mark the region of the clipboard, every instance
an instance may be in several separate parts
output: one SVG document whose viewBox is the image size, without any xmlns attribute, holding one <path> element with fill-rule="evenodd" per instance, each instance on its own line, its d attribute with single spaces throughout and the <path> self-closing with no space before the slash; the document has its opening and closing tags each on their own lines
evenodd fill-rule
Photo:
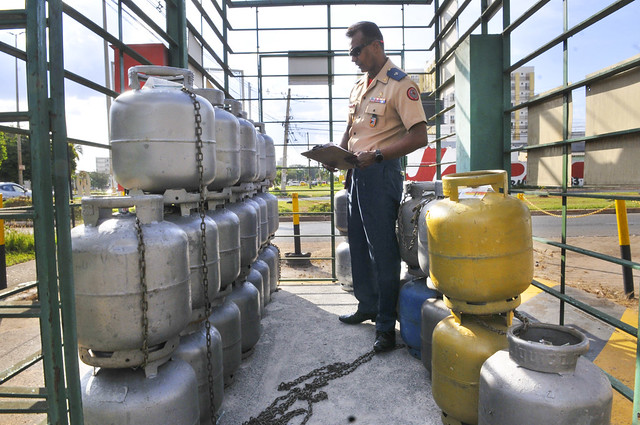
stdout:
<svg viewBox="0 0 640 425">
<path fill-rule="evenodd" d="M 328 144 L 314 146 L 311 150 L 302 153 L 300 154 L 310 159 L 318 161 L 327 166 L 343 170 L 354 168 L 354 164 L 349 161 L 356 158 L 355 154 L 339 146 L 332 143 L 326 143 Z"/>
</svg>

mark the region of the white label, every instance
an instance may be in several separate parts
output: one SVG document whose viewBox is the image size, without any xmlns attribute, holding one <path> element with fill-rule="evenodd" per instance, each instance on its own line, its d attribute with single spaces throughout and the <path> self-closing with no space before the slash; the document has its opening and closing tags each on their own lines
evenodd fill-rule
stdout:
<svg viewBox="0 0 640 425">
<path fill-rule="evenodd" d="M 486 195 L 486 194 L 490 192 L 494 192 L 493 188 L 489 185 L 483 185 L 476 187 L 464 187 L 459 190 L 458 195 L 458 199 L 470 199 L 474 198 L 479 199 L 483 199 Z"/>
</svg>

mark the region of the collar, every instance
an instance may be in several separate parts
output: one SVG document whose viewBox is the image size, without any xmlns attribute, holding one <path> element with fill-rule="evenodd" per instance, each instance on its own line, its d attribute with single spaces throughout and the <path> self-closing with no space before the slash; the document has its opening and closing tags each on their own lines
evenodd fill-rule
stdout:
<svg viewBox="0 0 640 425">
<path fill-rule="evenodd" d="M 359 82 L 359 84 L 363 85 L 365 89 L 371 87 L 375 85 L 376 81 L 379 81 L 384 84 L 387 84 L 389 80 L 387 73 L 390 69 L 396 67 L 396 65 L 392 63 L 388 57 L 387 60 L 377 75 L 373 79 L 371 85 L 368 84 L 368 73 L 364 73 Z"/>
</svg>

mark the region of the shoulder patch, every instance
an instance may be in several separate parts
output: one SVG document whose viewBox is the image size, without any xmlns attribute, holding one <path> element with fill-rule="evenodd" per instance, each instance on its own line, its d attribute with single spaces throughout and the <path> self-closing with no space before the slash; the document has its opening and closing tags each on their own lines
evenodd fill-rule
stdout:
<svg viewBox="0 0 640 425">
<path fill-rule="evenodd" d="M 403 79 L 403 78 L 407 76 L 408 75 L 401 70 L 397 68 L 392 68 L 388 70 L 387 75 L 389 77 L 395 80 L 399 81 Z"/>
<path fill-rule="evenodd" d="M 410 100 L 415 101 L 419 100 L 420 96 L 419 95 L 418 90 L 413 87 L 410 87 L 407 92 L 407 95 Z"/>
</svg>

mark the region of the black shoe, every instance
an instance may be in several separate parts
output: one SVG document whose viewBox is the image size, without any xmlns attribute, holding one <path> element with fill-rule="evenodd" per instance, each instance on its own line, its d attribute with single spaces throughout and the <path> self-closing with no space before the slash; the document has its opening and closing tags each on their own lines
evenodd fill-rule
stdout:
<svg viewBox="0 0 640 425">
<path fill-rule="evenodd" d="M 389 351 L 395 348 L 396 341 L 395 340 L 395 329 L 390 331 L 376 331 L 376 339 L 373 346 L 375 352 L 382 352 Z"/>
<path fill-rule="evenodd" d="M 358 324 L 363 322 L 367 320 L 375 321 L 377 315 L 373 313 L 364 313 L 357 311 L 355 313 L 343 315 L 339 316 L 339 320 L 344 323 L 349 324 Z"/>
</svg>

